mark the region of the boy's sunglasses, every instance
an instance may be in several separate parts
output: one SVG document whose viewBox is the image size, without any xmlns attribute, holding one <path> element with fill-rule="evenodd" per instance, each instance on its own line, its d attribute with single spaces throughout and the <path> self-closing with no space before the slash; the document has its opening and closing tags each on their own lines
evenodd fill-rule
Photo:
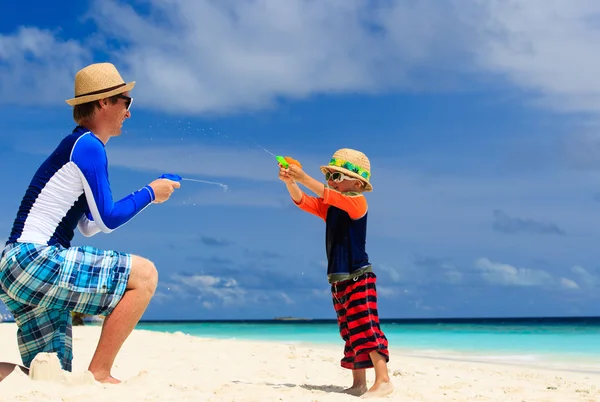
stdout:
<svg viewBox="0 0 600 402">
<path fill-rule="evenodd" d="M 358 180 L 355 178 L 347 176 L 340 172 L 333 172 L 327 171 L 325 174 L 325 178 L 327 181 L 331 180 L 335 182 L 341 182 L 346 179 L 347 180 Z"/>
<path fill-rule="evenodd" d="M 133 102 L 133 98 L 128 96 L 122 95 L 124 94 L 119 94 L 118 97 L 126 100 L 125 101 L 126 110 L 129 111 L 132 103 Z"/>
</svg>

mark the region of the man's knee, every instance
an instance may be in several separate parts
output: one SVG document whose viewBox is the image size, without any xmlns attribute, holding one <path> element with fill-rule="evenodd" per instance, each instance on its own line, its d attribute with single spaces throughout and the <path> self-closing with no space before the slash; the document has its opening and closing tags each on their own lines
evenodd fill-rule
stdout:
<svg viewBox="0 0 600 402">
<path fill-rule="evenodd" d="M 157 287 L 158 281 L 158 272 L 154 264 L 150 260 L 134 255 L 132 258 L 132 265 L 130 277 L 128 283 L 128 289 L 143 289 L 153 295 Z"/>
</svg>

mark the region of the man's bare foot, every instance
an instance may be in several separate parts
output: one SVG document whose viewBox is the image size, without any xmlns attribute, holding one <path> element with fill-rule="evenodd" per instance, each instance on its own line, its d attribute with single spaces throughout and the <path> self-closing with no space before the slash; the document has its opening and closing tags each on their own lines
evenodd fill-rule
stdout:
<svg viewBox="0 0 600 402">
<path fill-rule="evenodd" d="M 386 396 L 391 394 L 395 390 L 391 382 L 387 380 L 387 382 L 376 383 L 365 393 L 360 398 L 378 398 Z"/>
<path fill-rule="evenodd" d="M 27 375 L 29 375 L 29 369 L 20 365 L 12 363 L 4 362 L 0 362 L 0 381 L 1 381 L 9 375 L 14 372 L 15 368 L 19 367 L 22 372 Z"/>
<path fill-rule="evenodd" d="M 364 394 L 368 391 L 367 385 L 365 384 L 362 384 L 358 385 L 353 385 L 353 386 L 342 391 L 342 393 L 343 393 L 355 396 L 360 396 Z"/>
<path fill-rule="evenodd" d="M 115 384 L 119 384 L 122 382 L 121 381 L 115 378 L 110 375 L 106 376 L 97 376 L 94 374 L 95 380 L 101 383 Z"/>
</svg>

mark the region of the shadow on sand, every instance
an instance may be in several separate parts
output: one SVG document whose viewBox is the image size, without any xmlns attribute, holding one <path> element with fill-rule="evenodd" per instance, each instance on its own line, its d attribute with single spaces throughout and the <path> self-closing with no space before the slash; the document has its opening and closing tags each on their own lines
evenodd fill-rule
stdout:
<svg viewBox="0 0 600 402">
<path fill-rule="evenodd" d="M 342 393 L 345 389 L 344 387 L 333 385 L 318 385 L 302 384 L 301 387 L 308 390 L 314 390 L 331 393 Z"/>
<path fill-rule="evenodd" d="M 288 383 L 279 384 L 267 383 L 263 383 L 261 384 L 276 388 L 280 388 L 285 387 L 289 388 L 300 387 L 307 390 L 312 391 L 318 391 L 330 393 L 342 393 L 345 388 L 340 386 L 332 385 L 320 385 L 302 384 L 300 385 Z M 241 381 L 236 380 L 232 383 L 239 384 L 256 384 L 252 383 Z"/>
</svg>

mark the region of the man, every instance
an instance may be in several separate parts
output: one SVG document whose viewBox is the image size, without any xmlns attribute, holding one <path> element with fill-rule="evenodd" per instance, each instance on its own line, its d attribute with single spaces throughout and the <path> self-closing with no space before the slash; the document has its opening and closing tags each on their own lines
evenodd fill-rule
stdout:
<svg viewBox="0 0 600 402">
<path fill-rule="evenodd" d="M 119 383 L 110 373 L 118 351 L 141 317 L 156 289 L 158 277 L 154 264 L 145 258 L 117 251 L 106 251 L 87 246 L 71 246 L 75 228 L 88 237 L 100 232 L 109 233 L 128 222 L 152 203 L 161 203 L 167 200 L 180 183 L 164 179 L 158 179 L 118 201 L 113 201 L 108 177 L 105 145 L 111 137 L 120 135 L 123 121 L 131 116 L 130 109 L 133 98 L 129 95 L 136 82 L 125 83 L 116 68 L 110 62 L 88 65 L 77 73 L 75 79 L 75 97 L 66 101 L 73 109 L 73 117 L 77 126 L 70 135 L 66 136 L 36 172 L 23 198 L 9 238 L 0 258 L 0 298 L 12 313 L 18 326 L 17 339 L 23 363 L 27 368 L 39 352 L 56 352 L 64 370 L 72 371 L 72 325 L 71 312 L 106 316 L 96 350 L 88 367 L 98 382 Z"/>
</svg>

